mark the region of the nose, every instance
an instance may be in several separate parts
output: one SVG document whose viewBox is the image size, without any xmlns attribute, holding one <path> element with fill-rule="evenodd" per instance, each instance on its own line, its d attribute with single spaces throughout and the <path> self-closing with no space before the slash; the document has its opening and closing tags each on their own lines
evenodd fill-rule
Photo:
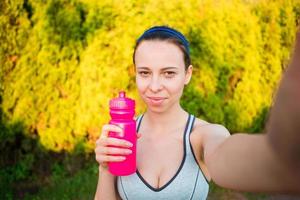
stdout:
<svg viewBox="0 0 300 200">
<path fill-rule="evenodd" d="M 151 81 L 149 85 L 149 89 L 153 92 L 159 92 L 162 88 L 161 79 L 160 81 L 159 77 L 157 77 L 153 76 L 151 79 Z"/>
</svg>

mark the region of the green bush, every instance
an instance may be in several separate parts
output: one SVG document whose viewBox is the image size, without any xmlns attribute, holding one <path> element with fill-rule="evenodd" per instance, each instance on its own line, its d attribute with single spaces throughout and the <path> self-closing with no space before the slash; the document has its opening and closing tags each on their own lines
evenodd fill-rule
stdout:
<svg viewBox="0 0 300 200">
<path fill-rule="evenodd" d="M 192 0 L 188 1 L 178 0 L 171 4 L 164 1 L 126 1 L 121 4 L 110 1 L 75 1 L 56 0 L 42 1 L 21 0 L 13 2 L 7 1 L 1 6 L 1 50 L 1 107 L 11 123 L 21 121 L 24 125 L 24 135 L 36 135 L 41 145 L 50 150 L 57 151 L 73 151 L 75 148 L 90 152 L 99 133 L 102 124 L 108 122 L 108 102 L 120 89 L 128 91 L 128 95 L 138 100 L 137 112 L 142 112 L 144 107 L 135 90 L 132 56 L 135 39 L 149 26 L 160 24 L 166 24 L 182 30 L 191 42 L 191 50 L 194 72 L 191 84 L 185 90 L 182 105 L 190 112 L 209 121 L 223 124 L 232 131 L 261 131 L 271 103 L 273 94 L 281 75 L 289 60 L 297 25 L 296 20 L 299 15 L 299 3 L 291 0 L 240 1 L 235 0 L 205 1 Z"/>
</svg>

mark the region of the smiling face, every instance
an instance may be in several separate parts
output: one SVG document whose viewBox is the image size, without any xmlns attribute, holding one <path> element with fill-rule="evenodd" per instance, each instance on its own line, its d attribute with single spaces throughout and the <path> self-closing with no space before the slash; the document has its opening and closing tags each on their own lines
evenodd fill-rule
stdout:
<svg viewBox="0 0 300 200">
<path fill-rule="evenodd" d="M 188 83 L 191 77 L 192 71 L 192 66 L 189 66 L 187 70 L 185 70 L 184 56 L 182 50 L 176 45 L 168 41 L 154 40 L 145 40 L 140 43 L 136 50 L 135 55 L 136 77 L 137 88 L 141 97 L 147 105 L 148 109 L 154 112 L 164 112 L 174 107 L 179 106 L 179 101 L 183 91 L 184 85 Z"/>
</svg>

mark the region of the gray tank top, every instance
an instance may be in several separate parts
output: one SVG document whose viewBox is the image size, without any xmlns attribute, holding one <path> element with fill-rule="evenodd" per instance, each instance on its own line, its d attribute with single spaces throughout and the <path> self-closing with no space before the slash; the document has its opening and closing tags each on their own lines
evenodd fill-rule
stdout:
<svg viewBox="0 0 300 200">
<path fill-rule="evenodd" d="M 183 136 L 184 138 L 184 153 L 183 158 L 181 164 L 176 173 L 165 185 L 159 188 L 154 188 L 146 182 L 139 172 L 138 169 L 134 174 L 127 176 L 121 176 L 117 177 L 117 189 L 121 198 L 124 200 L 197 200 L 205 200 L 207 197 L 209 189 L 209 184 L 196 161 L 195 156 L 190 141 L 189 137 L 192 130 L 195 119 L 194 115 L 189 115 L 188 119 Z M 137 132 L 138 132 L 143 115 L 137 119 Z"/>
</svg>

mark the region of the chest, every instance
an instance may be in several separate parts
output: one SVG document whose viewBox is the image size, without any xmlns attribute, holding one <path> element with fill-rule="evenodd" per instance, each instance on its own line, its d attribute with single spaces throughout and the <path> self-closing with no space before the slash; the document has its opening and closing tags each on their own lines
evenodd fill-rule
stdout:
<svg viewBox="0 0 300 200">
<path fill-rule="evenodd" d="M 163 138 L 159 140 L 155 140 L 147 138 L 144 138 L 144 140 L 138 141 L 137 148 L 137 167 L 139 172 L 144 179 L 154 188 L 159 188 L 166 184 L 174 175 L 182 162 L 184 155 L 184 146 L 183 137 L 177 136 L 167 138 L 169 139 Z"/>
<path fill-rule="evenodd" d="M 153 200 L 162 199 L 176 199 L 183 200 L 188 199 L 192 200 L 197 199 L 206 199 L 208 191 L 208 185 L 192 155 L 188 148 L 184 149 L 187 145 L 183 138 L 172 139 L 174 140 L 165 141 L 161 140 L 154 143 L 150 141 L 144 140 L 138 141 L 137 150 L 137 165 L 138 169 L 137 173 L 127 176 L 118 178 L 118 189 L 119 193 L 123 199 L 128 199 L 132 200 L 145 199 Z"/>
</svg>

